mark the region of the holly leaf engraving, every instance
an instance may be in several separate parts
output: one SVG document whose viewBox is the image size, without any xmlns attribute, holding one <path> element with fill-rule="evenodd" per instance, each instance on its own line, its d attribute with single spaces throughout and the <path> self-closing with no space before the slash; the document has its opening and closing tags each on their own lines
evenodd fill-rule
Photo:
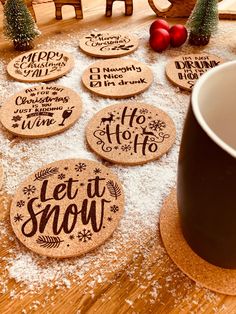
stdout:
<svg viewBox="0 0 236 314">
<path fill-rule="evenodd" d="M 128 45 L 123 44 L 115 46 L 111 49 L 114 50 L 126 50 L 127 51 L 133 47 L 135 46 L 133 45 Z"/>
<path fill-rule="evenodd" d="M 21 71 L 18 69 L 16 69 L 15 72 L 17 74 L 22 75 L 22 71 Z"/>
</svg>

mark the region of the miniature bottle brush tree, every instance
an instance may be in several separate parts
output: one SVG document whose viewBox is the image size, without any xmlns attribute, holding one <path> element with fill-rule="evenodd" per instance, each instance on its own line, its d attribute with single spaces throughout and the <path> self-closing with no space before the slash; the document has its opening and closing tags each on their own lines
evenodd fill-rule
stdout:
<svg viewBox="0 0 236 314">
<path fill-rule="evenodd" d="M 198 46 L 203 45 L 207 45 L 209 41 L 212 34 L 217 30 L 218 20 L 218 9 L 217 5 L 218 1 L 216 0 L 198 0 L 196 3 L 187 23 L 187 25 L 190 31 L 189 40 L 190 44 Z"/>
<path fill-rule="evenodd" d="M 14 45 L 15 49 L 21 51 L 28 50 L 33 48 L 33 41 L 40 33 L 36 25 L 34 20 L 29 11 L 24 1 L 25 0 L 7 0 L 4 6 L 4 34 L 8 39 L 12 40 Z"/>
</svg>

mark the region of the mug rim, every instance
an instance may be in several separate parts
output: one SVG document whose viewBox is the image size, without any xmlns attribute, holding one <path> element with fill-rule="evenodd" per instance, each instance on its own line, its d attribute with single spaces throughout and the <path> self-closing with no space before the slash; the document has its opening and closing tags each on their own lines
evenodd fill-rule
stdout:
<svg viewBox="0 0 236 314">
<path fill-rule="evenodd" d="M 217 73 L 224 69 L 231 67 L 232 65 L 236 65 L 236 60 L 235 60 L 233 61 L 226 62 L 220 65 L 219 65 L 205 73 L 200 77 L 194 86 L 193 89 L 191 96 L 191 102 L 194 115 L 200 125 L 205 132 L 216 144 L 233 157 L 236 158 L 236 150 L 231 147 L 231 146 L 227 144 L 213 131 L 212 130 L 206 122 L 201 113 L 199 108 L 198 101 L 198 97 L 200 90 L 205 82 Z"/>
</svg>

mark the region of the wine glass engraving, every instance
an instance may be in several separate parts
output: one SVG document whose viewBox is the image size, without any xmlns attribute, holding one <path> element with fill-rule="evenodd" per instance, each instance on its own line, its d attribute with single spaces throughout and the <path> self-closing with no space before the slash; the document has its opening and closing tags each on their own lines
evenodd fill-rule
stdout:
<svg viewBox="0 0 236 314">
<path fill-rule="evenodd" d="M 62 121 L 59 125 L 60 126 L 64 126 L 65 120 L 69 118 L 71 115 L 73 110 L 71 110 L 75 107 L 74 106 L 72 107 L 67 109 L 63 111 L 62 116 L 63 120 Z"/>
</svg>

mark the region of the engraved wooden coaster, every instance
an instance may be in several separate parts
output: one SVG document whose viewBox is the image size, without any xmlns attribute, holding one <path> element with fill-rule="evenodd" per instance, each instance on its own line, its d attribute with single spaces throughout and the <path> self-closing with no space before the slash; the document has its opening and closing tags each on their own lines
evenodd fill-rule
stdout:
<svg viewBox="0 0 236 314">
<path fill-rule="evenodd" d="M 71 70 L 74 65 L 73 57 L 69 53 L 52 49 L 50 50 L 36 50 L 30 51 L 20 55 L 15 58 L 8 64 L 7 69 L 8 74 L 12 77 L 19 81 L 28 82 L 44 82 L 53 80 L 61 77 L 66 74 Z"/>
<path fill-rule="evenodd" d="M 173 190 L 166 200 L 160 212 L 160 230 L 163 242 L 167 252 L 176 265 L 189 277 L 194 281 L 207 288 L 213 291 L 228 295 L 236 295 L 236 270 L 226 269 L 218 267 L 209 263 L 197 255 L 189 246 L 183 236 L 180 225 L 176 196 L 176 190 Z"/>
<path fill-rule="evenodd" d="M 203 74 L 209 70 L 224 62 L 222 59 L 214 55 L 206 54 L 191 54 L 187 55 L 181 55 L 171 60 L 166 66 L 166 74 L 169 80 L 173 83 L 181 88 L 186 90 L 191 91 L 194 85 L 199 78 Z"/>
<path fill-rule="evenodd" d="M 2 165 L 0 163 L 0 190 L 2 188 L 4 177 L 4 170 Z"/>
<path fill-rule="evenodd" d="M 135 60 L 131 59 L 110 59 L 96 62 L 87 68 L 83 74 L 82 79 L 83 83 L 88 89 L 96 94 L 108 97 L 115 98 L 121 98 L 133 96 L 142 92 L 146 90 L 151 84 L 153 80 L 153 75 L 151 69 L 146 65 Z"/>
<path fill-rule="evenodd" d="M 48 256 L 62 258 L 80 255 L 92 250 L 100 245 L 109 238 L 116 228 L 121 218 L 124 208 L 124 193 L 120 182 L 116 175 L 111 172 L 111 170 L 99 163 L 89 160 L 71 159 L 58 161 L 44 166 L 28 177 L 19 187 L 13 199 L 10 210 L 10 218 L 12 227 L 18 239 L 28 248 L 37 253 Z"/>
<path fill-rule="evenodd" d="M 69 88 L 53 84 L 54 85 L 44 85 L 34 86 L 24 90 L 11 97 L 2 107 L 0 113 L 0 119 L 5 128 L 9 130 L 10 132 L 23 137 L 31 137 L 33 138 L 49 136 L 64 131 L 73 125 L 80 116 L 82 108 L 82 103 L 78 94 Z"/>
<path fill-rule="evenodd" d="M 81 50 L 90 55 L 97 57 L 104 57 L 109 58 L 122 56 L 127 55 L 131 53 L 137 49 L 139 42 L 138 37 L 129 34 L 121 31 L 105 31 L 101 32 L 93 32 L 87 35 L 80 39 L 79 44 Z"/>
<path fill-rule="evenodd" d="M 98 112 L 90 121 L 86 129 L 86 133 L 87 141 L 92 150 L 102 157 L 112 162 L 129 165 L 142 164 L 160 157 L 170 149 L 174 142 L 176 133 L 174 124 L 171 118 L 163 111 L 153 106 L 145 104 L 127 102 L 129 103 L 122 103 L 110 106 Z"/>
</svg>

